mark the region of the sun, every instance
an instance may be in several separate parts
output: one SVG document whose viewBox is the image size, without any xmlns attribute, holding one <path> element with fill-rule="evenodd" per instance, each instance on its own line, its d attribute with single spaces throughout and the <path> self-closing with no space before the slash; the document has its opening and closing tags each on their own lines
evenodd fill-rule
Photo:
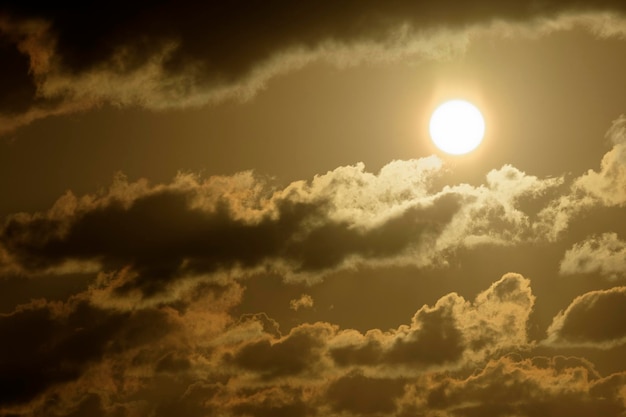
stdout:
<svg viewBox="0 0 626 417">
<path fill-rule="evenodd" d="M 460 155 L 468 153 L 475 149 L 479 146 L 483 139 L 485 131 L 485 121 L 479 109 L 468 101 L 456 99 L 444 102 L 433 113 L 430 120 L 429 129 L 433 143 L 441 150 L 447 153 L 455 155 Z"/>
</svg>

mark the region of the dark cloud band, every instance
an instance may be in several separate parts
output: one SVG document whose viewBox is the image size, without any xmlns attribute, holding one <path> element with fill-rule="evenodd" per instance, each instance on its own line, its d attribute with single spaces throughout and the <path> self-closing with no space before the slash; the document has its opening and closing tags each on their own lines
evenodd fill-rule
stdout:
<svg viewBox="0 0 626 417">
<path fill-rule="evenodd" d="M 43 117 L 88 109 L 98 104 L 138 105 L 153 109 L 195 106 L 226 98 L 253 94 L 270 76 L 301 65 L 319 55 L 343 56 L 342 61 L 350 61 L 351 51 L 367 45 L 369 58 L 394 51 L 411 50 L 411 41 L 420 40 L 423 44 L 418 50 L 438 56 L 438 41 L 431 39 L 437 32 L 458 33 L 470 28 L 500 22 L 521 25 L 578 13 L 611 13 L 622 16 L 626 8 L 620 1 L 529 1 L 507 2 L 489 0 L 453 1 L 350 1 L 340 3 L 301 1 L 195 2 L 191 1 L 154 3 L 100 2 L 69 6 L 22 2 L 3 2 L 0 7 L 0 55 L 12 82 L 0 85 L 1 134 Z"/>
</svg>

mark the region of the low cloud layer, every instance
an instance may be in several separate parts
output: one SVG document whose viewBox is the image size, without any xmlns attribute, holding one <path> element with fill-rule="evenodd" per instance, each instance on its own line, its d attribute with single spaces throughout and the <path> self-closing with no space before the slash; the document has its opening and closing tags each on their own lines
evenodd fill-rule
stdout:
<svg viewBox="0 0 626 417">
<path fill-rule="evenodd" d="M 517 2 L 513 5 L 481 0 L 462 3 L 399 1 L 382 5 L 376 2 L 344 2 L 340 5 L 323 5 L 313 2 L 249 3 L 245 9 L 235 5 L 190 2 L 164 3 L 150 7 L 107 2 L 97 6 L 53 7 L 4 2 L 0 7 L 0 54 L 11 81 L 1 83 L 0 133 L 6 133 L 44 117 L 86 110 L 104 104 L 162 109 L 198 106 L 230 98 L 250 97 L 271 77 L 323 58 L 342 66 L 365 60 L 416 59 L 439 58 L 448 54 L 462 52 L 470 38 L 489 32 L 503 33 L 520 32 L 534 36 L 577 26 L 586 28 L 599 36 L 623 35 L 626 27 L 622 18 L 625 8 L 621 2 L 608 0 L 587 5 L 577 1 Z"/>
<path fill-rule="evenodd" d="M 233 287 L 220 293 L 209 287 L 179 306 L 153 306 L 131 312 L 94 306 L 94 292 L 87 291 L 64 302 L 34 301 L 0 317 L 0 328 L 7 337 L 1 347 L 0 375 L 5 389 L 0 397 L 0 412 L 7 415 L 99 416 L 138 415 L 312 416 L 417 415 L 436 416 L 507 415 L 540 416 L 552 413 L 579 416 L 595 415 L 618 416 L 625 411 L 623 389 L 626 377 L 622 372 L 602 377 L 584 358 L 533 356 L 534 341 L 528 339 L 527 329 L 535 300 L 529 279 L 510 272 L 469 301 L 454 293 L 447 294 L 431 305 L 420 307 L 408 324 L 386 331 L 375 329 L 363 333 L 324 322 L 300 324 L 281 336 L 266 315 L 252 315 L 235 320 L 228 312 L 238 301 L 239 289 Z M 624 334 L 622 330 L 601 335 L 592 324 L 605 317 L 596 310 L 623 306 L 623 287 L 610 291 L 589 293 L 575 300 L 565 313 L 558 315 L 550 332 L 571 340 L 580 337 L 601 342 Z"/>
</svg>

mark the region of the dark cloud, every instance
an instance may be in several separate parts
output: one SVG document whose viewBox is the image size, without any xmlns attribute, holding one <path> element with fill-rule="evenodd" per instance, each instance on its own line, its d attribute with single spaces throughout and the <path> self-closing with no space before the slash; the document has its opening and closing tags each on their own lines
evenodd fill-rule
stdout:
<svg viewBox="0 0 626 417">
<path fill-rule="evenodd" d="M 14 89 L 24 101 L 33 93 L 32 85 L 37 84 L 37 94 L 29 109 L 5 120 L 4 133 L 43 117 L 88 109 L 104 102 L 119 105 L 139 105 L 154 109 L 202 105 L 215 100 L 252 94 L 272 75 L 304 64 L 319 55 L 334 56 L 345 62 L 355 58 L 368 59 L 378 55 L 398 56 L 407 53 L 438 56 L 442 54 L 436 35 L 437 30 L 458 31 L 499 21 L 515 24 L 535 23 L 543 19 L 556 19 L 564 13 L 611 12 L 622 13 L 625 9 L 621 2 L 609 0 L 590 3 L 577 0 L 500 2 L 492 0 L 415 2 L 401 0 L 385 2 L 351 0 L 337 4 L 321 4 L 317 2 L 252 1 L 223 4 L 215 1 L 199 3 L 186 0 L 182 2 L 153 2 L 148 6 L 142 3 L 129 5 L 118 1 L 69 6 L 7 1 L 0 4 L 0 30 L 12 38 L 12 49 L 18 48 L 30 59 L 30 72 L 23 70 L 24 62 L 19 63 L 21 87 Z M 356 45 L 376 52 L 352 57 Z M 449 45 L 455 42 L 448 32 L 441 38 Z M 416 47 L 414 42 L 421 39 L 427 41 Z M 553 24 L 549 30 L 558 30 L 558 24 Z M 27 73 L 33 81 L 24 80 Z"/>
<path fill-rule="evenodd" d="M 122 197 L 109 196 L 75 211 L 76 200 L 61 199 L 49 213 L 30 216 L 19 215 L 8 219 L 0 235 L 0 242 L 15 264 L 25 271 L 38 272 L 57 269 L 72 263 L 98 265 L 106 272 L 126 271 L 116 290 L 122 295 L 138 288 L 146 297 L 161 293 L 172 283 L 184 277 L 212 274 L 239 269 L 269 268 L 274 269 L 286 266 L 295 274 L 318 274 L 340 267 L 351 258 L 375 260 L 392 259 L 410 249 L 423 246 L 438 235 L 459 208 L 459 198 L 453 194 L 443 195 L 422 204 L 418 202 L 392 215 L 383 212 L 385 219 L 375 226 L 360 227 L 352 221 L 334 218 L 331 211 L 343 209 L 327 196 L 311 194 L 306 201 L 298 197 L 274 195 L 271 204 L 246 197 L 223 198 L 217 190 L 203 197 L 217 200 L 214 204 L 198 205 L 198 194 L 203 187 L 184 189 L 173 187 L 157 188 Z M 239 213 L 239 206 L 265 204 L 268 208 Z"/>
<path fill-rule="evenodd" d="M 359 373 L 350 373 L 334 381 L 330 384 L 326 393 L 326 397 L 330 403 L 333 410 L 337 412 L 348 412 L 354 415 L 388 414 L 393 414 L 396 410 L 396 405 L 395 401 L 402 395 L 404 389 L 405 381 L 401 379 L 389 378 L 371 378 Z"/>
<path fill-rule="evenodd" d="M 302 389 L 286 386 L 284 387 L 259 389 L 255 390 L 249 390 L 243 398 L 231 409 L 233 414 L 237 416 L 268 417 L 303 417 L 307 415 L 315 415 L 314 409 L 303 398 Z"/>
<path fill-rule="evenodd" d="M 185 357 L 180 356 L 174 352 L 170 352 L 157 361 L 155 368 L 156 372 L 164 372 L 177 373 L 188 370 L 191 366 L 189 360 Z"/>
<path fill-rule="evenodd" d="M 452 308 L 454 301 L 450 303 L 439 303 L 434 309 L 422 309 L 414 316 L 414 323 L 418 323 L 415 329 L 402 336 L 398 337 L 384 358 L 391 363 L 424 364 L 430 365 L 456 361 L 460 359 L 465 349 L 463 335 L 459 328 Z"/>
<path fill-rule="evenodd" d="M 590 3 L 572 0 L 536 2 L 528 1 L 505 3 L 492 0 L 474 0 L 460 3 L 448 1 L 426 2 L 394 1 L 383 4 L 373 1 L 349 1 L 338 4 L 321 4 L 314 2 L 300 2 L 296 4 L 285 1 L 262 2 L 253 1 L 224 4 L 220 2 L 156 2 L 147 7 L 143 4 L 129 4 L 118 1 L 68 7 L 37 4 L 26 2 L 4 2 L 3 9 L 11 15 L 23 18 L 37 18 L 51 22 L 51 32 L 56 35 L 58 53 L 64 66 L 76 73 L 108 62 L 120 46 L 131 46 L 130 59 L 138 61 L 149 58 L 152 48 L 159 48 L 159 43 L 170 39 L 180 41 L 180 47 L 166 62 L 166 66 L 174 70 L 187 64 L 200 62 L 205 72 L 216 78 L 228 81 L 250 70 L 254 65 L 279 51 L 295 46 L 313 47 L 326 40 L 350 43 L 366 39 L 382 40 L 393 28 L 405 23 L 420 29 L 441 26 L 460 26 L 489 21 L 493 19 L 524 20 L 539 17 L 549 17 L 563 11 L 604 10 L 624 11 L 622 2 L 606 0 Z"/>
<path fill-rule="evenodd" d="M 226 362 L 231 362 L 241 368 L 258 373 L 264 379 L 269 379 L 300 374 L 313 371 L 315 367 L 319 365 L 323 347 L 329 334 L 332 330 L 328 327 L 320 325 L 315 326 L 302 326 L 295 329 L 282 340 L 274 342 L 270 339 L 264 339 L 254 342 L 245 345 L 232 355 L 226 357 Z"/>
<path fill-rule="evenodd" d="M 166 416 L 175 405 L 200 415 L 222 401 L 233 411 L 242 415 L 307 414 L 311 408 L 301 395 L 249 392 L 254 387 L 262 386 L 269 391 L 284 384 L 297 390 L 300 384 L 311 384 L 327 395 L 332 408 L 339 412 L 378 414 L 391 413 L 403 392 L 407 378 L 417 378 L 426 371 L 456 370 L 479 365 L 488 356 L 526 345 L 525 330 L 533 299 L 528 280 L 516 274 L 507 274 L 470 303 L 454 293 L 444 296 L 432 306 L 424 306 L 417 311 L 410 324 L 385 333 L 375 329 L 364 336 L 353 330 L 341 330 L 329 323 L 302 324 L 281 336 L 274 321 L 262 314 L 247 316 L 236 322 L 223 316 L 231 302 L 216 302 L 221 298 L 228 298 L 228 289 L 217 293 L 209 287 L 201 297 L 178 310 L 168 306 L 124 309 L 98 307 L 100 290 L 93 288 L 65 303 L 34 302 L 0 318 L 0 332 L 10 341 L 2 346 L 2 382 L 10 387 L 0 399 L 4 405 L 17 406 L 43 396 L 60 395 L 67 398 L 47 414 L 63 415 L 61 410 L 79 410 L 88 394 L 93 394 L 105 375 L 110 374 L 116 385 L 133 387 L 127 395 L 118 391 L 116 404 L 131 407 L 134 396 L 159 398 L 153 404 Z M 227 380 L 229 390 L 217 389 L 204 401 L 186 399 L 185 386 L 199 383 L 223 385 Z M 366 400 L 343 397 L 352 390 L 374 392 Z M 83 407 L 96 407 L 93 399 Z M 161 399 L 163 389 L 171 393 Z M 72 394 L 80 386 L 82 391 Z"/>
<path fill-rule="evenodd" d="M 76 380 L 83 374 L 89 365 L 102 361 L 106 353 L 120 353 L 143 344 L 154 342 L 170 332 L 172 328 L 166 315 L 158 311 L 144 311 L 133 313 L 126 313 L 103 310 L 92 306 L 86 301 L 77 300 L 66 305 L 59 303 L 36 302 L 21 307 L 11 314 L 0 315 L 0 333 L 3 337 L 3 342 L 0 346 L 0 380 L 3 388 L 0 392 L 0 405 L 27 402 L 54 385 Z"/>
<path fill-rule="evenodd" d="M 107 414 L 102 405 L 101 398 L 95 394 L 88 394 L 74 407 L 66 413 L 59 414 L 51 410 L 46 410 L 51 417 L 86 417 L 90 416 L 97 417 L 105 417 Z"/>
<path fill-rule="evenodd" d="M 607 290 L 593 291 L 578 297 L 563 311 L 556 316 L 548 331 L 549 340 L 553 343 L 577 346 L 588 346 L 602 348 L 609 348 L 626 342 L 626 324 L 621 320 L 613 319 L 626 314 L 626 287 L 617 287 Z"/>
<path fill-rule="evenodd" d="M 386 333 L 372 331 L 364 336 L 344 334 L 345 341 L 331 344 L 329 354 L 336 364 L 341 367 L 360 366 L 379 366 L 396 367 L 402 370 L 420 370 L 442 366 L 447 366 L 452 368 L 468 361 L 480 361 L 493 354 L 501 355 L 505 352 L 523 348 L 529 344 L 526 333 L 527 322 L 534 303 L 534 299 L 527 279 L 518 274 L 507 274 L 488 289 L 479 294 L 472 304 L 453 292 L 439 299 L 434 306 L 424 306 L 417 311 L 409 325 L 404 325 L 393 331 Z M 344 339 L 339 335 L 338 340 Z"/>
<path fill-rule="evenodd" d="M 21 52 L 16 48 L 14 43 L 0 32 L 0 62 L 2 62 L 2 77 L 0 77 L 0 113 L 19 113 L 27 110 L 35 99 L 36 87 L 29 74 L 30 63 L 27 55 Z"/>
<path fill-rule="evenodd" d="M 29 304 L 20 306 L 10 314 L 0 315 L 0 330 L 3 340 L 0 350 L 0 378 L 3 388 L 0 394 L 0 415 L 30 416 L 35 415 L 65 416 L 149 414 L 169 415 L 172 406 L 202 415 L 211 409 L 206 403 L 224 381 L 218 369 L 206 364 L 212 356 L 214 348 L 211 343 L 232 320 L 225 312 L 230 302 L 215 298 L 215 293 L 209 291 L 197 299 L 188 300 L 184 309 L 177 310 L 169 306 L 138 308 L 134 309 L 96 306 L 99 300 L 97 292 L 86 291 L 63 302 L 34 301 Z M 196 374 L 199 370 L 212 379 L 207 382 Z M 222 293 L 222 298 L 228 299 L 227 295 Z"/>
<path fill-rule="evenodd" d="M 19 3 L 4 7 L 13 16 L 41 18 L 52 22 L 52 28 L 57 37 L 59 54 L 65 66 L 77 71 L 106 62 L 114 52 L 114 48 L 143 38 L 154 46 L 158 41 L 172 37 L 182 37 L 184 47 L 169 63 L 172 67 L 180 60 L 203 55 L 218 73 L 228 74 L 240 72 L 250 66 L 249 61 L 265 57 L 275 50 L 295 42 L 314 42 L 327 37 L 332 38 L 337 32 L 344 32 L 344 36 L 367 34 L 368 21 L 372 23 L 382 20 L 379 13 L 371 13 L 367 6 L 356 8 L 354 4 L 324 8 L 306 3 L 296 6 L 281 1 L 268 4 L 259 2 L 227 5 L 210 2 L 200 5 L 193 3 L 170 5 L 164 2 L 148 8 L 140 4 L 122 7 L 118 2 L 106 2 L 96 8 L 88 7 L 25 7 Z M 387 7 L 387 12 L 396 22 L 401 19 L 395 7 Z M 353 25 L 338 26 L 339 22 L 350 23 L 348 16 L 356 12 Z M 359 28 L 359 16 L 367 18 Z M 370 29 L 373 33 L 384 20 Z M 98 9 L 97 20 L 92 13 Z M 261 36 L 249 36 L 253 33 Z"/>
<path fill-rule="evenodd" d="M 279 323 L 275 320 L 271 318 L 265 313 L 258 313 L 254 314 L 245 314 L 241 316 L 239 320 L 239 324 L 243 324 L 249 321 L 261 324 L 264 333 L 273 337 L 274 338 L 281 338 L 282 336 L 280 329 Z"/>
<path fill-rule="evenodd" d="M 560 179 L 538 179 L 507 165 L 487 174 L 487 186 L 475 187 L 463 184 L 438 191 L 431 189 L 432 181 L 442 170 L 442 162 L 435 157 L 409 161 L 393 161 L 375 174 L 365 172 L 363 164 L 338 168 L 307 182 L 297 181 L 282 189 L 275 189 L 249 172 L 227 177 L 213 177 L 203 180 L 191 175 L 181 175 L 169 184 L 150 186 L 142 180 L 132 184 L 118 178 L 107 193 L 77 197 L 69 193 L 59 199 L 46 213 L 9 215 L 0 233 L 0 268 L 13 275 L 88 273 L 104 272 L 109 278 L 104 284 L 121 296 L 133 295 L 137 291 L 145 298 L 167 294 L 173 299 L 178 295 L 172 288 L 190 277 L 203 282 L 238 279 L 259 272 L 279 273 L 285 280 L 315 282 L 334 271 L 359 265 L 414 265 L 420 267 L 446 264 L 446 257 L 458 248 L 482 245 L 507 245 L 535 238 L 529 217 L 517 206 L 560 184 Z"/>
<path fill-rule="evenodd" d="M 533 359 L 515 360 L 504 358 L 493 361 L 475 374 L 467 378 L 443 378 L 428 388 L 426 406 L 430 411 L 425 415 L 460 416 L 467 417 L 487 415 L 497 417 L 515 415 L 529 417 L 552 415 L 585 416 L 599 414 L 609 416 L 617 416 L 624 412 L 623 397 L 615 390 L 608 395 L 603 395 L 604 385 L 610 385 L 614 388 L 623 384 L 623 376 L 618 378 L 598 378 L 589 374 L 586 361 L 556 357 L 538 361 Z"/>
<path fill-rule="evenodd" d="M 131 311 L 99 308 L 86 300 L 98 293 L 86 292 L 65 303 L 31 302 L 0 318 L 0 332 L 9 339 L 0 348 L 0 371 L 3 387 L 0 409 L 6 415 L 96 416 L 151 415 L 166 417 L 177 415 L 288 416 L 330 415 L 357 416 L 425 415 L 432 416 L 516 415 L 533 417 L 544 415 L 620 415 L 624 410 L 623 388 L 626 378 L 620 373 L 603 378 L 587 360 L 563 356 L 524 358 L 506 352 L 530 351 L 532 343 L 524 339 L 533 300 L 528 280 L 517 274 L 506 274 L 470 302 L 453 293 L 419 309 L 409 324 L 386 332 L 374 328 L 365 334 L 321 322 L 296 326 L 285 336 L 278 334 L 273 321 L 264 314 L 250 315 L 238 320 L 222 318 L 229 305 L 216 306 L 209 301 L 216 295 L 210 291 L 179 311 L 168 307 L 147 307 Z"/>
<path fill-rule="evenodd" d="M 183 394 L 175 398 L 164 401 L 154 401 L 158 404 L 153 408 L 155 417 L 205 417 L 203 416 L 214 414 L 215 410 L 207 403 L 220 389 L 214 384 L 208 384 L 200 382 L 196 382 L 189 385 L 186 389 Z"/>
<path fill-rule="evenodd" d="M 383 350 L 382 343 L 378 340 L 374 339 L 366 342 L 360 345 L 349 345 L 337 347 L 330 350 L 330 354 L 335 363 L 340 366 L 357 365 L 369 365 L 379 363 L 379 362 L 383 355 Z"/>
</svg>

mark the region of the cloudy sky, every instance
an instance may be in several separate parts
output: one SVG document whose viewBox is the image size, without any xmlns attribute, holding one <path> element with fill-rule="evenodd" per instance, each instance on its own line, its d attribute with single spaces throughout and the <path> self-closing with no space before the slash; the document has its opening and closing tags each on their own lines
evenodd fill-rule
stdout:
<svg viewBox="0 0 626 417">
<path fill-rule="evenodd" d="M 626 410 L 626 7 L 622 1 L 369 1 L 277 1 L 179 2 L 97 2 L 81 6 L 38 6 L 32 2 L 0 3 L 0 416 L 319 417 L 625 416 Z M 437 150 L 428 137 L 428 120 L 438 103 L 461 97 L 479 106 L 486 120 L 486 135 L 480 147 L 467 155 L 451 156 Z"/>
</svg>

